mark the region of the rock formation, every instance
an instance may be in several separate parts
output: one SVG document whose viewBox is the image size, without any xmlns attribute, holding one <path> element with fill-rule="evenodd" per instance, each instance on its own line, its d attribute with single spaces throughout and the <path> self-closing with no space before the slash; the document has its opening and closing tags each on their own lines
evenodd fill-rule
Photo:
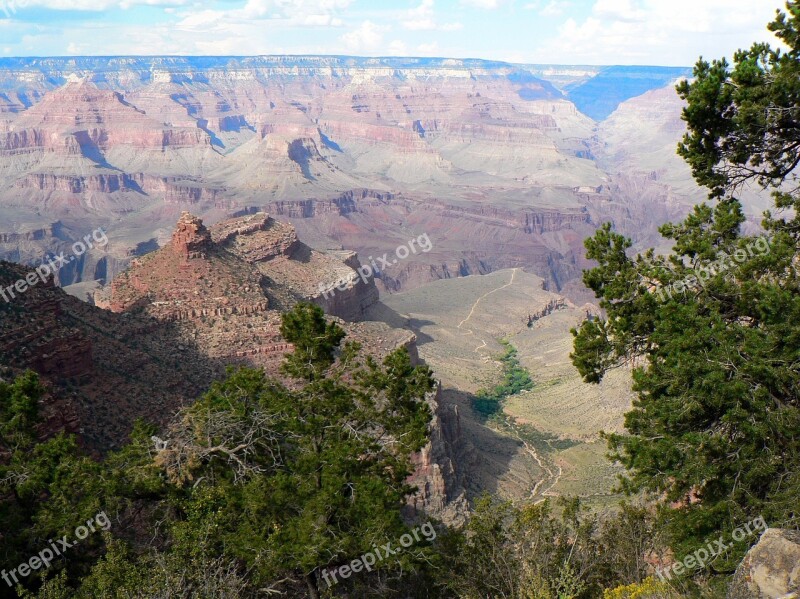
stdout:
<svg viewBox="0 0 800 599">
<path fill-rule="evenodd" d="M 800 596 L 800 531 L 770 528 L 763 533 L 758 543 L 750 549 L 737 569 L 727 595 L 727 599 L 795 599 Z"/>
<path fill-rule="evenodd" d="M 465 489 L 460 483 L 458 470 L 461 465 L 455 462 L 456 450 L 452 445 L 462 442 L 462 433 L 460 427 L 460 419 L 457 408 L 447 413 L 441 404 L 441 384 L 428 399 L 433 415 L 431 426 L 431 441 L 417 454 L 412 459 L 416 470 L 408 482 L 419 489 L 409 500 L 407 512 L 412 517 L 435 517 L 451 525 L 463 523 L 470 510 Z"/>
<path fill-rule="evenodd" d="M 100 279 L 105 284 L 136 255 L 141 244 L 162 243 L 182 210 L 189 209 L 210 223 L 259 209 L 290 220 L 313 248 L 354 250 L 363 264 L 408 242 L 407 235 L 429 233 L 436 249 L 386 267 L 376 284 L 389 292 L 440 279 L 522 266 L 546 279 L 549 289 L 564 290 L 579 302 L 584 238 L 605 220 L 643 244 L 653 240 L 659 223 L 679 217 L 705 195 L 692 186 L 685 168 L 673 176 L 653 168 L 641 172 L 620 171 L 633 149 L 658 158 L 673 150 L 680 136 L 679 103 L 667 92 L 653 93 L 613 114 L 600 129 L 554 85 L 605 96 L 600 103 L 613 109 L 635 89 L 644 92 L 663 85 L 673 69 L 538 68 L 474 60 L 306 57 L 267 57 L 232 59 L 146 58 L 9 59 L 0 71 L 0 215 L 0 240 L 61 224 L 62 232 L 30 243 L 0 242 L 0 257 L 28 263 L 101 225 L 110 232 L 115 253 L 96 252 L 62 274 L 63 286 Z M 629 135 L 632 114 L 648 117 L 635 120 L 636 136 Z M 611 80 L 617 87 L 587 85 Z"/>
<path fill-rule="evenodd" d="M 206 257 L 206 253 L 211 247 L 211 234 L 205 227 L 200 219 L 187 212 L 183 212 L 174 232 L 173 231 L 171 247 L 173 252 L 183 256 L 187 260 Z"/>
<path fill-rule="evenodd" d="M 281 311 L 301 300 L 320 301 L 319 286 L 344 279 L 350 285 L 327 299 L 327 307 L 341 308 L 336 320 L 370 355 L 380 358 L 399 347 L 406 347 L 418 362 L 414 334 L 375 322 L 347 322 L 338 316 L 359 316 L 378 299 L 374 282 L 361 280 L 354 269 L 359 265 L 351 253 L 344 259 L 312 250 L 298 239 L 293 227 L 258 213 L 219 223 L 208 230 L 200 219 L 185 211 L 179 218 L 168 245 L 133 261 L 131 268 L 97 293 L 94 307 L 65 294 L 49 280 L 0 304 L 0 330 L 5 340 L 0 350 L 0 376 L 6 378 L 31 367 L 54 389 L 44 401 L 45 436 L 63 430 L 78 433 L 88 447 L 99 451 L 121 444 L 136 417 L 164 424 L 178 407 L 198 397 L 229 363 L 259 366 L 276 376 L 284 354 L 292 349 L 279 333 Z M 414 483 L 420 485 L 420 493 L 412 501 L 416 510 L 443 517 L 457 518 L 464 501 L 446 487 L 441 468 L 454 468 L 441 445 L 441 422 L 437 414 L 432 427 L 432 442 L 418 457 Z M 29 273 L 23 266 L 0 262 L 0 283 L 6 288 Z M 428 398 L 436 415 L 438 406 L 434 396 Z"/>
<path fill-rule="evenodd" d="M 0 333 L 5 341 L 0 346 L 0 367 L 9 370 L 0 374 L 5 379 L 27 369 L 38 372 L 49 391 L 42 405 L 45 421 L 43 437 L 61 430 L 79 434 L 84 445 L 93 450 L 109 449 L 124 441 L 134 420 L 138 418 L 164 424 L 178 407 L 194 399 L 205 390 L 212 380 L 224 373 L 224 366 L 198 353 L 192 339 L 181 339 L 178 331 L 136 314 L 121 315 L 98 309 L 66 294 L 49 279 L 6 301 L 0 300 Z M 27 276 L 31 271 L 18 265 L 0 261 L 0 286 L 6 287 Z"/>
</svg>

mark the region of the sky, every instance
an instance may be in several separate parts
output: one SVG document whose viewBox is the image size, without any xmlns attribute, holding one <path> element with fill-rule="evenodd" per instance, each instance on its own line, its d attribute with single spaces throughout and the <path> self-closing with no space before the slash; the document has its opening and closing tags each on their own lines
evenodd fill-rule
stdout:
<svg viewBox="0 0 800 599">
<path fill-rule="evenodd" d="M 518 63 L 540 64 L 692 66 L 701 55 L 705 58 L 730 57 L 737 48 L 748 47 L 755 41 L 775 41 L 765 26 L 785 3 L 779 0 L 151 0 L 0 0 L 0 56 L 133 55 L 220 55 L 325 54 L 371 56 L 425 56 L 492 59 Z"/>
</svg>

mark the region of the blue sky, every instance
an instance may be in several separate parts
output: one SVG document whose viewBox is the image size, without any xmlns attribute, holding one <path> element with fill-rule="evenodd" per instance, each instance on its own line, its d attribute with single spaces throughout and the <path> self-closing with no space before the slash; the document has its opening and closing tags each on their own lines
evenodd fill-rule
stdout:
<svg viewBox="0 0 800 599">
<path fill-rule="evenodd" d="M 754 41 L 773 40 L 764 27 L 784 3 L 779 0 L 215 0 L 0 0 L 0 56 L 128 55 L 155 54 L 205 55 L 326 54 L 468 57 L 531 63 L 576 64 L 638 64 L 691 66 L 699 55 L 710 57 L 730 56 L 733 51 Z"/>
</svg>

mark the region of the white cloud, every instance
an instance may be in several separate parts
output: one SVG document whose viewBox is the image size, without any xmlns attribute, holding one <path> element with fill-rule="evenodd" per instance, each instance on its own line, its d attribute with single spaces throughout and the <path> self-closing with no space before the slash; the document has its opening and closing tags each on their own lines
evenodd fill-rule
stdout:
<svg viewBox="0 0 800 599">
<path fill-rule="evenodd" d="M 299 19 L 311 15 L 325 15 L 334 14 L 348 8 L 354 0 L 249 0 L 239 13 L 246 18 L 282 18 Z"/>
<path fill-rule="evenodd" d="M 458 22 L 453 22 L 440 24 L 432 19 L 421 19 L 417 20 L 403 21 L 404 28 L 414 31 L 432 31 L 436 30 L 441 31 L 456 31 L 463 28 L 463 24 Z"/>
<path fill-rule="evenodd" d="M 403 22 L 403 27 L 409 30 L 416 31 L 435 30 L 437 26 L 435 20 L 428 18 L 423 19 L 409 20 Z"/>
<path fill-rule="evenodd" d="M 444 31 L 453 31 L 461 29 L 463 25 L 457 22 L 452 22 L 440 24 L 435 18 L 434 4 L 434 0 L 423 0 L 420 5 L 410 10 L 406 11 L 402 24 L 405 29 L 416 31 L 431 31 L 435 30 Z"/>
<path fill-rule="evenodd" d="M 236 41 L 233 37 L 233 30 L 247 26 L 259 21 L 280 21 L 284 26 L 302 28 L 334 28 L 343 27 L 345 23 L 339 14 L 351 4 L 353 0 L 249 0 L 241 9 L 225 11 L 210 9 L 199 11 L 185 11 L 181 13 L 182 19 L 177 25 L 178 29 L 186 31 L 203 31 L 209 34 L 217 33 L 224 34 L 232 46 L 237 46 Z M 198 40 L 204 47 L 211 43 L 217 43 L 212 40 Z M 238 47 L 242 45 L 239 39 Z"/>
<path fill-rule="evenodd" d="M 491 10 L 496 9 L 505 4 L 505 0 L 460 0 L 461 5 L 474 8 L 487 9 Z"/>
<path fill-rule="evenodd" d="M 381 45 L 383 41 L 383 34 L 388 28 L 368 20 L 363 22 L 359 27 L 342 35 L 340 39 L 347 49 L 352 52 L 368 52 L 377 50 Z"/>
<path fill-rule="evenodd" d="M 468 56 L 533 63 L 692 65 L 698 56 L 720 57 L 757 40 L 774 40 L 764 27 L 786 0 L 528 0 L 404 0 L 397 4 L 345 0 L 88 0 L 14 0 L 19 4 L 91 11 L 147 5 L 160 7 L 149 12 L 154 21 L 109 22 L 93 13 L 65 23 L 55 14 L 49 21 L 33 23 L 0 18 L 0 47 L 5 54 L 24 55 L 83 53 L 111 55 L 138 54 L 331 54 Z M 510 7 L 527 8 L 505 16 Z M 464 28 L 461 34 L 439 33 Z"/>
<path fill-rule="evenodd" d="M 416 47 L 416 51 L 418 55 L 425 56 L 429 56 L 441 54 L 441 50 L 437 42 L 432 42 L 430 43 L 425 43 L 421 44 Z"/>
<path fill-rule="evenodd" d="M 640 8 L 635 0 L 597 0 L 592 10 L 594 15 L 602 18 L 619 21 L 641 22 L 646 18 L 647 14 Z"/>
<path fill-rule="evenodd" d="M 187 5 L 190 0 L 17 0 L 13 3 L 17 9 L 22 9 L 30 7 L 39 7 L 54 10 L 101 11 L 117 8 L 124 9 L 128 9 L 137 6 L 166 6 L 171 7 Z"/>
<path fill-rule="evenodd" d="M 328 14 L 310 14 L 289 19 L 291 24 L 307 27 L 340 27 L 344 25 L 344 21 L 341 19 Z"/>
<path fill-rule="evenodd" d="M 70 42 L 67 47 L 67 53 L 70 55 L 81 55 L 86 53 L 88 49 L 88 44 L 82 43 L 84 44 L 79 44 L 72 42 Z"/>
<path fill-rule="evenodd" d="M 563 15 L 566 10 L 572 7 L 572 2 L 564 0 L 550 0 L 549 2 L 545 2 L 545 0 L 537 0 L 536 2 L 532 2 L 524 5 L 522 9 L 536 11 L 540 16 L 547 17 L 555 17 Z"/>
<path fill-rule="evenodd" d="M 775 9 L 781 6 L 782 0 L 671 0 L 595 0 L 592 6 L 591 14 L 582 19 L 568 18 L 560 26 L 557 34 L 540 46 L 532 57 L 535 62 L 564 63 L 567 55 L 571 63 L 604 64 L 657 64 L 691 66 L 701 54 L 710 59 L 732 54 L 738 48 L 758 40 L 775 41 L 763 26 L 774 18 Z"/>
<path fill-rule="evenodd" d="M 222 16 L 218 11 L 208 10 L 192 13 L 188 13 L 176 26 L 177 29 L 185 31 L 194 31 L 205 30 L 211 26 L 218 24 L 222 20 Z"/>
<path fill-rule="evenodd" d="M 434 9 L 434 0 L 422 0 L 420 5 L 408 11 L 408 16 L 411 18 L 420 18 L 429 17 L 433 15 Z"/>
<path fill-rule="evenodd" d="M 570 4 L 569 2 L 559 2 L 556 0 L 552 0 L 540 12 L 541 15 L 547 17 L 553 17 L 562 15 L 567 8 L 569 8 Z"/>
<path fill-rule="evenodd" d="M 390 55 L 399 56 L 408 56 L 408 48 L 405 42 L 398 39 L 396 39 L 389 43 L 389 51 Z"/>
</svg>

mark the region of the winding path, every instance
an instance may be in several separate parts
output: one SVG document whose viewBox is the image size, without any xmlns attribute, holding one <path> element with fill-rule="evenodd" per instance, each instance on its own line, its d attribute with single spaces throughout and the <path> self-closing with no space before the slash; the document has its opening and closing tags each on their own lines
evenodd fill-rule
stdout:
<svg viewBox="0 0 800 599">
<path fill-rule="evenodd" d="M 559 469 L 557 475 L 546 465 L 538 455 L 537 451 L 527 442 L 520 439 L 528 452 L 538 464 L 540 468 L 546 472 L 547 476 L 536 483 L 531 491 L 530 498 L 534 498 L 540 486 L 549 479 L 553 481 L 546 489 L 541 492 L 541 498 L 534 503 L 534 505 L 542 502 L 549 496 L 557 496 L 557 493 L 550 492 L 557 485 L 563 473 L 561 466 L 554 464 L 555 468 Z"/>
<path fill-rule="evenodd" d="M 510 281 L 503 285 L 484 294 L 475 301 L 467 317 L 458 324 L 456 328 L 461 329 L 464 324 L 473 316 L 475 310 L 480 302 L 488 296 L 496 292 L 513 285 L 515 276 L 518 269 L 513 267 Z M 486 340 L 481 339 L 482 345 L 477 346 L 473 351 L 477 352 L 487 346 Z M 471 329 L 466 329 L 465 335 L 474 335 L 474 331 Z"/>
</svg>

